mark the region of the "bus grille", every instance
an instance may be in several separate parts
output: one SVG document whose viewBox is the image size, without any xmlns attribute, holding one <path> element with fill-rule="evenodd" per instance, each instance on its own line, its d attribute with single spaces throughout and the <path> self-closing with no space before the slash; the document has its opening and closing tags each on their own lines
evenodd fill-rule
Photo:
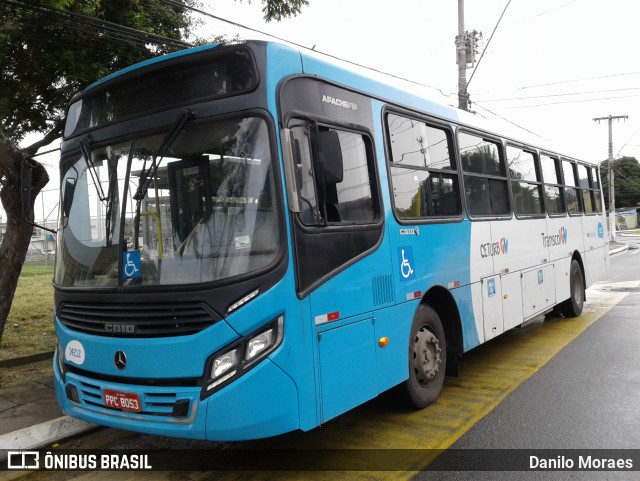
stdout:
<svg viewBox="0 0 640 481">
<path fill-rule="evenodd" d="M 90 334 L 112 337 L 147 337 L 164 337 L 190 335 L 202 331 L 219 320 L 210 307 L 203 303 L 165 303 L 143 304 L 127 304 L 115 303 L 111 304 L 64 302 L 59 305 L 57 315 L 60 321 L 69 329 Z"/>
</svg>

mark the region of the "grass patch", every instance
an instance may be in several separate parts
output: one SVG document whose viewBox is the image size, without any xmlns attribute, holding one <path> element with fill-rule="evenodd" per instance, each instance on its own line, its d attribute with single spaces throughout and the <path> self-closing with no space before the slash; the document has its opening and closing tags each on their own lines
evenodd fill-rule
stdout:
<svg viewBox="0 0 640 481">
<path fill-rule="evenodd" d="M 53 273 L 53 264 L 35 263 L 24 265 L 18 284 L 12 305 L 5 328 L 0 347 L 0 359 L 9 359 L 54 350 L 56 343 L 54 332 L 53 315 L 53 289 L 52 285 Z"/>
</svg>

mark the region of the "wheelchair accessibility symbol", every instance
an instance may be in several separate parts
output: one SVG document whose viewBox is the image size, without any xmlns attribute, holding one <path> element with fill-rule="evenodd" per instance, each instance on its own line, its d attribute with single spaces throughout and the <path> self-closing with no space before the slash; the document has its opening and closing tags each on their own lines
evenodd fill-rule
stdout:
<svg viewBox="0 0 640 481">
<path fill-rule="evenodd" d="M 129 251 L 124 254 L 122 267 L 123 275 L 125 279 L 137 278 L 141 276 L 140 264 L 141 260 L 140 256 L 140 252 L 136 250 L 137 251 Z"/>
<path fill-rule="evenodd" d="M 400 280 L 405 281 L 410 280 L 415 278 L 415 272 L 413 268 L 414 263 L 413 258 L 413 252 L 411 247 L 402 247 L 398 249 L 398 259 L 400 267 Z"/>
</svg>

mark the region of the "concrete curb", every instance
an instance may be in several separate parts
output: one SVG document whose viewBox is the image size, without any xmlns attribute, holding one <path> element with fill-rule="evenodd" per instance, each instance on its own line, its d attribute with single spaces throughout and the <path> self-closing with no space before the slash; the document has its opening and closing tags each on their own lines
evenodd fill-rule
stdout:
<svg viewBox="0 0 640 481">
<path fill-rule="evenodd" d="M 47 352 L 38 353 L 22 357 L 0 360 L 0 368 L 8 368 L 20 366 L 31 363 L 51 359 L 53 359 L 54 351 L 49 351 Z"/>
<path fill-rule="evenodd" d="M 77 435 L 101 427 L 67 416 L 63 416 L 56 419 L 48 421 L 29 427 L 17 430 L 0 436 L 0 463 L 8 458 L 6 450 L 21 450 L 36 449 L 68 437 Z"/>
<path fill-rule="evenodd" d="M 624 245 L 624 246 L 614 249 L 609 252 L 610 255 L 614 255 L 629 249 L 629 245 L 627 244 Z"/>
</svg>

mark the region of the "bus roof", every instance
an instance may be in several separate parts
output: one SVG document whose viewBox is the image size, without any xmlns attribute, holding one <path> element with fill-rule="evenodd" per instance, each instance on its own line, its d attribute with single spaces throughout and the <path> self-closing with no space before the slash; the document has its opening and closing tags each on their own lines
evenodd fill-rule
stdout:
<svg viewBox="0 0 640 481">
<path fill-rule="evenodd" d="M 488 119 L 476 114 L 464 111 L 449 103 L 453 100 L 457 101 L 457 95 L 451 94 L 447 97 L 439 89 L 404 79 L 328 55 L 279 42 L 270 42 L 258 40 L 248 40 L 242 43 L 250 45 L 260 44 L 290 50 L 299 54 L 302 64 L 302 73 L 316 76 L 335 83 L 341 86 L 414 111 L 426 113 L 437 118 L 482 131 L 545 151 L 561 154 L 560 150 L 548 140 L 538 136 L 517 125 L 501 119 Z M 217 48 L 223 44 L 214 43 L 184 50 L 139 62 L 95 82 L 87 87 L 84 92 L 90 90 L 130 72 L 173 59 Z"/>
</svg>

